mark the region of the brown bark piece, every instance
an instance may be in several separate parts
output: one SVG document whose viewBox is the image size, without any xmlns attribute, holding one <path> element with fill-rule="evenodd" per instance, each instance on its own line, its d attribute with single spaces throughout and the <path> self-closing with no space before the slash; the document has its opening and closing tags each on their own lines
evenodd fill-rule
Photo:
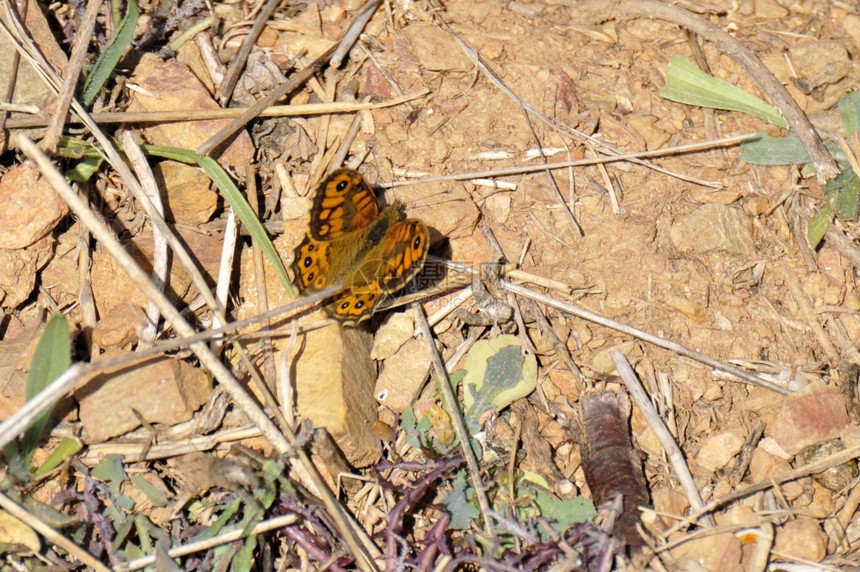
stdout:
<svg viewBox="0 0 860 572">
<path fill-rule="evenodd" d="M 614 534 L 632 548 L 641 548 L 646 544 L 635 527 L 640 521 L 639 505 L 649 506 L 648 493 L 638 453 L 633 449 L 628 422 L 630 407 L 626 397 L 609 392 L 585 394 L 581 406 L 584 440 L 581 446 L 583 468 L 595 505 L 611 500 L 618 495 L 622 496 L 623 509 L 615 525 Z"/>
</svg>

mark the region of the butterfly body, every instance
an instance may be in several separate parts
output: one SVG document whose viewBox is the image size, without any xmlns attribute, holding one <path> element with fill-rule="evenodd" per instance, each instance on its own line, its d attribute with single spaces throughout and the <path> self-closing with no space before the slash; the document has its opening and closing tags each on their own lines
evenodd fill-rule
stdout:
<svg viewBox="0 0 860 572">
<path fill-rule="evenodd" d="M 420 271 L 426 258 L 429 238 L 426 226 L 418 219 L 404 219 L 399 204 L 389 205 L 381 209 L 371 188 L 359 173 L 348 169 L 339 169 L 327 176 L 316 190 L 311 208 L 308 234 L 296 249 L 292 267 L 299 290 L 311 293 L 339 283 L 345 287 L 324 307 L 328 314 L 347 324 L 355 324 L 371 316 L 375 307 L 384 296 L 401 289 Z"/>
</svg>

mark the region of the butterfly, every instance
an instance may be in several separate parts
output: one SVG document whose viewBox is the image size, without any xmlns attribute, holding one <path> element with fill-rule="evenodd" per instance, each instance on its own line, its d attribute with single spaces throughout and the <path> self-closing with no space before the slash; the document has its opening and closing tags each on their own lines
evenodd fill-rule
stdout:
<svg viewBox="0 0 860 572">
<path fill-rule="evenodd" d="M 311 207 L 308 233 L 296 249 L 292 268 L 299 290 L 306 293 L 318 291 L 339 282 L 345 287 L 325 305 L 326 313 L 346 325 L 354 325 L 370 317 L 380 300 L 406 286 L 422 269 L 427 255 L 429 236 L 425 223 L 417 219 L 405 219 L 401 213 L 402 205 L 396 202 L 381 209 L 373 191 L 362 175 L 352 169 L 338 169 L 329 174 L 316 189 Z"/>
</svg>

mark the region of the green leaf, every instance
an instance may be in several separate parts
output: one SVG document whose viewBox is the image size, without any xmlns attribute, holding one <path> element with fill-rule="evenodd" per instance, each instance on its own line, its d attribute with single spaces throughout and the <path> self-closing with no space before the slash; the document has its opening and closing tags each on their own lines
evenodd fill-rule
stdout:
<svg viewBox="0 0 860 572">
<path fill-rule="evenodd" d="M 92 476 L 104 482 L 109 483 L 111 492 L 116 499 L 121 495 L 121 485 L 129 478 L 122 464 L 122 456 L 118 454 L 108 454 L 92 469 Z"/>
<path fill-rule="evenodd" d="M 254 557 L 254 551 L 257 546 L 257 538 L 255 534 L 246 538 L 242 548 L 233 559 L 231 565 L 231 572 L 249 572 L 257 561 Z"/>
<path fill-rule="evenodd" d="M 470 528 L 472 522 L 478 518 L 480 513 L 474 501 L 474 491 L 468 487 L 465 474 L 460 470 L 454 480 L 452 489 L 444 498 L 442 502 L 451 515 L 451 520 L 448 527 L 450 529 L 462 530 Z M 472 501 L 468 500 L 469 496 L 473 499 Z"/>
<path fill-rule="evenodd" d="M 667 84 L 661 95 L 665 98 L 682 103 L 725 110 L 745 112 L 783 128 L 787 128 L 787 122 L 778 110 L 755 96 L 749 94 L 727 82 L 705 74 L 695 63 L 679 56 L 672 56 L 667 72 Z"/>
<path fill-rule="evenodd" d="M 147 517 L 142 514 L 137 514 L 134 518 L 134 524 L 138 538 L 140 543 L 140 547 L 144 553 L 150 553 L 155 549 L 151 540 L 154 535 L 153 532 L 153 526 Z M 132 477 L 133 481 L 136 477 Z"/>
<path fill-rule="evenodd" d="M 500 411 L 516 400 L 529 394 L 536 387 L 537 365 L 535 355 L 524 355 L 519 340 L 516 336 L 506 335 L 492 339 L 477 342 L 469 352 L 464 363 L 464 402 L 467 426 L 473 426 L 478 423 L 482 415 L 492 409 Z"/>
<path fill-rule="evenodd" d="M 81 99 L 85 106 L 90 106 L 102 88 L 120 60 L 126 48 L 130 45 L 140 14 L 139 9 L 135 0 L 128 0 L 126 13 L 110 40 L 103 50 L 86 80 L 83 87 Z"/>
<path fill-rule="evenodd" d="M 835 215 L 835 211 L 833 207 L 830 203 L 826 203 L 817 214 L 811 217 L 808 221 L 808 225 L 807 234 L 809 242 L 812 248 L 816 248 L 830 227 Z"/>
<path fill-rule="evenodd" d="M 133 484 L 145 494 L 150 502 L 157 507 L 163 507 L 167 505 L 168 500 L 164 492 L 145 479 L 139 476 L 134 475 L 130 477 Z"/>
<path fill-rule="evenodd" d="M 574 524 L 581 524 L 596 516 L 595 507 L 591 501 L 582 497 L 576 497 L 572 499 L 564 500 L 551 495 L 544 490 L 534 488 L 534 501 L 542 516 L 553 521 L 552 528 L 558 532 L 562 532 Z"/>
<path fill-rule="evenodd" d="M 855 218 L 857 214 L 858 190 L 860 187 L 860 180 L 853 170 L 847 169 L 841 172 L 838 176 L 827 183 L 823 189 L 829 198 L 835 209 L 836 216 L 844 220 L 851 220 Z"/>
<path fill-rule="evenodd" d="M 79 439 L 72 437 L 64 437 L 59 444 L 40 467 L 34 472 L 34 476 L 37 477 L 48 473 L 81 450 L 82 444 Z"/>
<path fill-rule="evenodd" d="M 69 368 L 71 356 L 71 347 L 68 323 L 63 313 L 57 313 L 47 323 L 34 353 L 30 370 L 27 377 L 25 392 L 28 401 L 40 392 Z M 50 406 L 38 417 L 25 432 L 21 451 L 25 467 L 29 467 L 30 462 L 51 415 L 54 406 Z"/>
<path fill-rule="evenodd" d="M 798 138 L 794 136 L 780 137 L 774 137 L 761 133 L 757 138 L 748 140 L 741 143 L 743 153 L 741 159 L 749 163 L 760 165 L 772 165 L 803 164 L 809 163 L 810 159 Z M 837 147 L 827 146 L 841 165 L 847 163 L 844 153 Z"/>
<path fill-rule="evenodd" d="M 94 174 L 98 172 L 104 160 L 103 155 L 97 154 L 88 156 L 74 164 L 72 168 L 66 171 L 64 175 L 67 181 L 80 183 L 88 181 Z"/>
<path fill-rule="evenodd" d="M 212 158 L 202 156 L 190 150 L 162 146 L 144 145 L 143 149 L 148 154 L 200 166 L 214 182 L 225 199 L 233 208 L 237 216 L 276 271 L 287 292 L 293 298 L 297 297 L 294 289 L 277 251 L 269 238 L 268 234 L 245 198 L 222 167 Z"/>
<path fill-rule="evenodd" d="M 196 536 L 194 540 L 196 541 L 208 539 L 218 535 L 230 520 L 238 511 L 243 504 L 241 498 L 235 498 L 224 510 L 214 523 L 207 529 Z"/>
<path fill-rule="evenodd" d="M 854 133 L 860 131 L 860 92 L 856 91 L 852 91 L 841 97 L 838 103 L 838 108 L 842 116 L 847 138 L 849 140 L 852 138 Z"/>
<path fill-rule="evenodd" d="M 740 143 L 743 152 L 741 159 L 751 164 L 762 165 L 773 165 L 802 164 L 810 162 L 809 157 L 798 138 L 793 136 L 785 137 L 774 137 L 761 133 L 761 137 Z"/>
</svg>

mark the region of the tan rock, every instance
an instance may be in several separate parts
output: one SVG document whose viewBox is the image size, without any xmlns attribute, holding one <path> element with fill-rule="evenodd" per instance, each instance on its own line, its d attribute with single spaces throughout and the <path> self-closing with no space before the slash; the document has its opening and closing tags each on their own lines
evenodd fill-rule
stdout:
<svg viewBox="0 0 860 572">
<path fill-rule="evenodd" d="M 820 525 L 814 520 L 802 517 L 789 521 L 777 529 L 774 547 L 774 553 L 787 555 L 802 560 L 820 562 L 826 554 L 826 537 Z"/>
<path fill-rule="evenodd" d="M 726 572 L 741 572 L 743 569 L 741 565 L 741 546 L 739 540 L 731 533 L 724 533 L 705 537 L 686 542 L 669 552 L 678 560 L 679 569 L 695 569 L 686 567 L 690 565 L 699 565 L 701 570 L 706 570 Z"/>
<path fill-rule="evenodd" d="M 200 81 L 185 64 L 177 62 L 164 62 L 154 54 L 144 54 L 135 70 L 131 81 L 142 89 L 132 91 L 128 111 L 161 111 L 211 109 L 220 108 Z M 153 144 L 184 148 L 193 150 L 229 123 L 230 119 L 151 124 L 141 129 L 145 138 Z M 215 155 L 221 163 L 240 171 L 253 160 L 254 152 L 253 144 L 247 132 L 239 131 L 220 155 Z"/>
<path fill-rule="evenodd" d="M 194 412 L 206 401 L 211 389 L 208 375 L 202 370 L 180 360 L 165 358 L 150 364 L 134 367 L 117 374 L 107 374 L 97 377 L 76 394 L 80 407 L 80 418 L 88 442 L 100 442 L 112 437 L 128 432 L 141 424 L 135 411 L 148 422 L 172 425 L 189 420 Z M 121 352 L 104 355 L 108 357 L 117 357 Z"/>
<path fill-rule="evenodd" d="M 727 465 L 736 454 L 739 453 L 745 440 L 744 432 L 739 428 L 731 429 L 708 437 L 704 440 L 701 448 L 696 457 L 696 462 L 701 466 L 707 470 L 713 472 Z"/>
<path fill-rule="evenodd" d="M 0 178 L 0 203 L 3 207 L 0 211 L 0 249 L 18 249 L 27 247 L 49 234 L 69 211 L 66 204 L 32 163 L 26 162 L 12 168 Z"/>
<path fill-rule="evenodd" d="M 207 223 L 217 207 L 218 195 L 211 188 L 211 181 L 208 176 L 199 169 L 186 164 L 173 161 L 163 161 L 153 168 L 153 173 L 158 183 L 163 202 L 167 220 L 193 226 Z"/>
<path fill-rule="evenodd" d="M 377 400 L 397 413 L 401 413 L 410 407 L 418 396 L 429 374 L 431 362 L 430 352 L 425 340 L 410 339 L 397 353 L 385 360 L 383 369 L 376 382 L 375 393 Z"/>
</svg>

